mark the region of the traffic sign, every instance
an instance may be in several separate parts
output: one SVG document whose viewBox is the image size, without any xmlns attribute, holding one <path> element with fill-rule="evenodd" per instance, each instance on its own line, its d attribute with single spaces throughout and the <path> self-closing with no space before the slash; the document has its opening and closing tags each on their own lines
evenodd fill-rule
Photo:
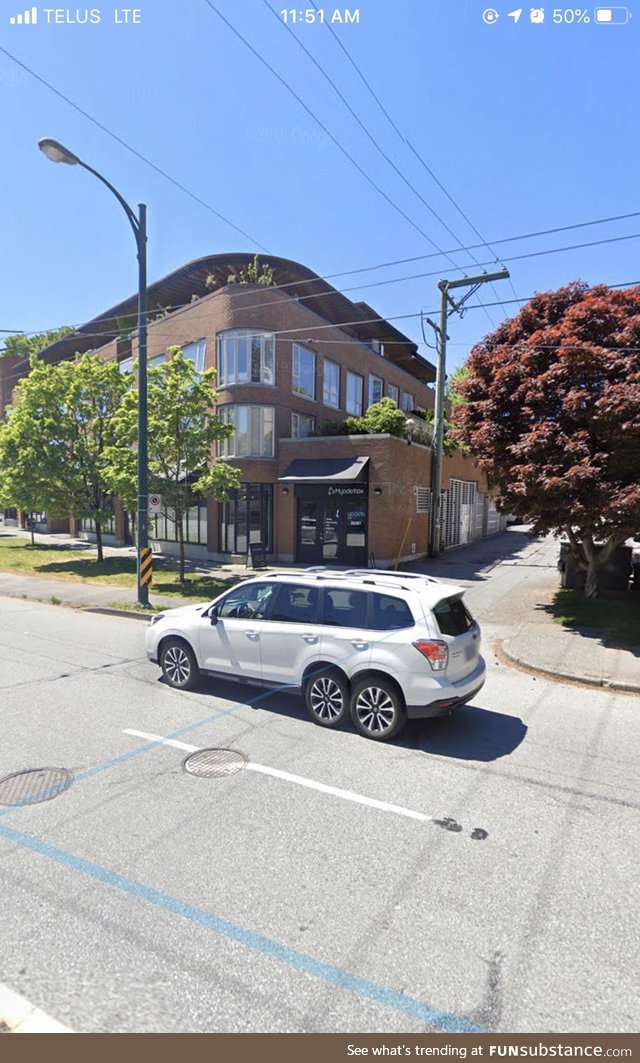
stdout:
<svg viewBox="0 0 640 1063">
<path fill-rule="evenodd" d="M 150 494 L 148 500 L 149 506 L 149 510 L 153 513 L 157 513 L 161 511 L 162 505 L 162 496 L 158 494 Z"/>
</svg>

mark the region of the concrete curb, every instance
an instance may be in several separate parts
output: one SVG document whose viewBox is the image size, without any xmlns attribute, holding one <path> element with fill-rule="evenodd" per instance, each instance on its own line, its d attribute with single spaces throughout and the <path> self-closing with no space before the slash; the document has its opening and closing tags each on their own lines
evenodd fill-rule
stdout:
<svg viewBox="0 0 640 1063">
<path fill-rule="evenodd" d="M 72 1029 L 59 1022 L 32 1004 L 24 997 L 0 982 L 0 1022 L 8 1027 L 8 1033 L 75 1033 Z"/>
<path fill-rule="evenodd" d="M 91 613 L 105 615 L 110 615 L 138 620 L 148 622 L 153 616 L 158 615 L 154 612 L 145 613 L 130 610 L 107 607 L 80 606 L 81 610 Z"/>
<path fill-rule="evenodd" d="M 515 664 L 551 679 L 562 681 L 568 681 L 600 688 L 606 690 L 640 694 L 640 684 L 624 683 L 605 678 L 589 677 L 557 668 L 553 670 L 533 663 L 525 657 L 509 649 L 506 640 L 501 643 L 501 650 L 505 658 Z"/>
</svg>

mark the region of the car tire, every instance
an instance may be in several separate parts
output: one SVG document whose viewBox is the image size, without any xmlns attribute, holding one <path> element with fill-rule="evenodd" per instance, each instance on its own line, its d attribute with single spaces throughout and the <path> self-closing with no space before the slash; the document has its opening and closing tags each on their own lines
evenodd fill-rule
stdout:
<svg viewBox="0 0 640 1063">
<path fill-rule="evenodd" d="M 186 690 L 193 689 L 197 684 L 200 677 L 200 673 L 195 656 L 190 646 L 184 641 L 178 638 L 169 638 L 162 645 L 160 657 L 160 664 L 164 677 L 169 685 L 175 689 Z"/>
<path fill-rule="evenodd" d="M 304 697 L 307 710 L 314 723 L 325 728 L 333 728 L 337 727 L 347 718 L 349 710 L 349 691 L 347 682 L 337 669 L 325 668 L 309 676 L 304 685 Z"/>
<path fill-rule="evenodd" d="M 355 727 L 362 736 L 377 741 L 386 741 L 396 736 L 406 724 L 406 710 L 402 698 L 395 685 L 381 677 L 373 676 L 360 679 L 353 685 L 350 703 L 350 714 Z"/>
</svg>

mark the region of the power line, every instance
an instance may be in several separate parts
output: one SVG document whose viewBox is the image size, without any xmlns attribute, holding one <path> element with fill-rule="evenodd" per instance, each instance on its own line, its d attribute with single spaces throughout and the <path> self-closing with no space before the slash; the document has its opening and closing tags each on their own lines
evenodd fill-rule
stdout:
<svg viewBox="0 0 640 1063">
<path fill-rule="evenodd" d="M 269 286 L 268 291 L 278 291 L 337 278 L 343 276 L 350 276 L 392 266 L 439 257 L 437 252 L 331 274 L 325 276 L 288 282 L 278 285 Z M 523 240 L 633 218 L 640 217 L 640 211 L 606 218 L 593 220 L 526 234 L 493 240 L 493 244 L 516 242 Z M 586 248 L 638 238 L 639 234 L 630 234 L 619 237 L 584 243 L 508 257 L 503 261 L 510 262 L 573 250 Z M 417 279 L 422 279 L 439 274 L 440 270 L 424 273 L 418 273 L 399 278 L 392 278 L 382 281 L 335 290 L 340 294 L 350 291 L 357 291 Z M 193 304 L 180 303 L 147 311 L 149 321 L 163 311 L 173 312 L 192 308 Z M 112 320 L 113 315 L 93 319 L 75 327 L 79 328 Z M 118 315 L 118 319 L 125 322 L 130 318 L 136 320 L 138 311 L 128 314 Z M 36 335 L 53 329 L 40 328 L 36 330 L 20 333 L 26 336 Z M 307 296 L 300 296 L 304 300 L 321 297 L 332 293 L 313 293 Z M 244 296 L 246 292 L 230 292 L 226 298 L 235 299 Z M 111 331 L 90 333 L 94 336 L 113 336 Z M 256 308 L 268 304 L 260 303 L 242 309 Z M 507 306 L 515 301 L 527 302 L 517 299 L 508 301 L 502 300 Z M 478 264 L 491 265 L 492 261 Z M 485 246 L 477 244 L 476 248 Z"/>
<path fill-rule="evenodd" d="M 210 0 L 204 0 L 205 4 L 212 10 L 231 31 L 269 71 L 294 98 L 320 127 L 341 152 L 352 164 L 365 179 L 392 207 L 399 214 L 435 248 L 439 253 L 449 257 L 447 252 L 443 251 L 438 245 L 376 182 L 372 178 L 306 103 L 302 98 L 272 65 L 251 44 L 241 33 L 222 13 Z M 458 266 L 449 258 L 453 268 L 464 274 L 464 269 Z"/>
<path fill-rule="evenodd" d="M 145 156 L 54 86 L 6 49 L 0 45 L 0 51 L 34 78 L 102 131 L 192 199 L 244 237 L 254 245 L 267 253 L 266 249 L 250 235 L 160 167 Z"/>
<path fill-rule="evenodd" d="M 438 307 L 432 309 L 415 313 L 382 317 L 382 316 L 337 323 L 328 323 L 320 325 L 306 326 L 283 330 L 267 330 L 273 336 L 284 336 L 307 331 L 314 333 L 330 329 L 341 330 L 347 327 L 354 327 L 369 324 L 387 323 L 395 321 L 420 318 L 424 314 L 437 314 Z M 347 340 L 317 340 L 315 336 L 311 338 L 313 343 L 327 342 L 335 345 L 354 344 L 361 346 L 367 344 L 366 340 L 351 339 Z M 640 281 L 634 281 L 603 285 L 612 290 L 629 289 L 640 285 Z M 503 300 L 506 305 L 520 304 L 527 303 L 537 296 L 545 293 L 535 292 L 527 297 L 507 300 Z M 490 307 L 496 307 L 496 302 L 473 305 L 468 309 L 481 309 L 485 306 Z M 416 346 L 414 341 L 394 341 L 394 346 Z M 628 348 L 610 348 L 623 350 Z M 4 350 L 0 350 L 0 354 L 4 353 Z M 299 342 L 297 339 L 291 342 Z M 91 334 L 97 336 L 101 334 Z"/>
<path fill-rule="evenodd" d="M 314 65 L 325 80 L 331 86 L 364 133 L 379 153 L 407 186 L 457 243 L 462 247 L 462 242 L 457 235 L 406 176 L 382 147 L 351 105 L 336 83 L 306 46 L 302 40 L 280 16 L 268 0 L 262 0 L 263 4 L 271 11 L 281 27 L 283 27 Z M 478 265 L 475 255 L 471 254 L 473 261 Z M 495 328 L 495 324 L 488 314 L 489 319 Z"/>
<path fill-rule="evenodd" d="M 489 252 L 495 254 L 493 247 L 485 241 L 481 233 L 455 199 L 429 166 L 411 142 L 402 133 L 359 66 L 329 21 L 323 20 L 324 24 L 359 77 L 400 140 L 409 147 L 432 179 L 438 186 L 479 239 Z M 517 293 L 510 277 L 509 282 L 515 298 Z M 312 6 L 318 11 L 316 3 L 311 0 Z M 496 254 L 495 262 L 500 262 Z M 492 284 L 493 291 L 497 293 L 494 285 Z"/>
</svg>

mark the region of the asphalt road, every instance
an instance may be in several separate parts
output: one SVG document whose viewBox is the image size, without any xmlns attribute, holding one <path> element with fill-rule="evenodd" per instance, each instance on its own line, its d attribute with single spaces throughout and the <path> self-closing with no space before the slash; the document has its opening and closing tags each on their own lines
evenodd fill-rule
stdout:
<svg viewBox="0 0 640 1063">
<path fill-rule="evenodd" d="M 139 622 L 0 598 L 0 775 L 49 765 L 73 772 L 73 784 L 53 800 L 21 808 L 0 808 L 0 980 L 78 1031 L 398 1031 L 495 1029 L 501 1031 L 629 1031 L 637 1029 L 640 941 L 637 853 L 640 799 L 638 698 L 534 678 L 498 662 L 490 648 L 517 620 L 518 601 L 548 582 L 554 558 L 544 545 L 524 545 L 501 565 L 488 555 L 483 571 L 465 571 L 469 604 L 483 625 L 489 679 L 474 704 L 448 720 L 411 724 L 392 745 L 376 745 L 349 731 L 327 732 L 308 722 L 299 698 L 213 684 L 194 694 L 171 691 L 143 655 L 143 627 Z M 187 747 L 224 746 L 246 753 L 250 766 L 222 780 L 191 777 L 181 767 L 188 750 L 128 733 L 167 737 Z"/>
</svg>

